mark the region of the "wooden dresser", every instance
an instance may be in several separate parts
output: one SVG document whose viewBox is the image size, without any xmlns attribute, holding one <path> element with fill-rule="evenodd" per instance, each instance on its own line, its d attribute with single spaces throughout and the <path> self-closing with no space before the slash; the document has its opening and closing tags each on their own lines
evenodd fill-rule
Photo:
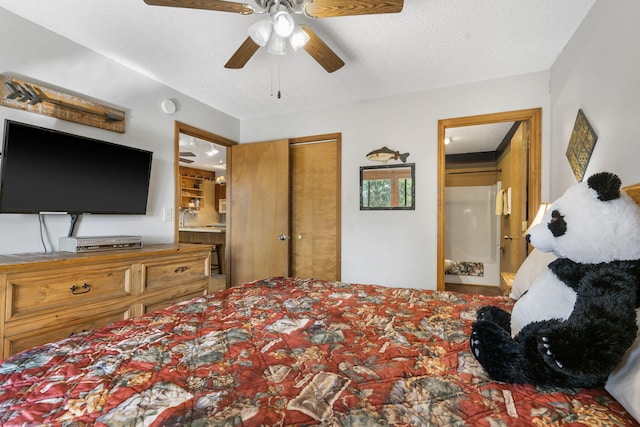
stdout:
<svg viewBox="0 0 640 427">
<path fill-rule="evenodd" d="M 0 358 L 4 358 L 28 348 L 57 340 L 116 321 L 141 315 L 209 292 L 210 260 L 211 247 L 207 245 L 169 245 L 150 245 L 143 248 L 78 254 L 61 252 L 8 255 L 0 256 L 0 307 L 5 308 L 0 315 Z"/>
</svg>

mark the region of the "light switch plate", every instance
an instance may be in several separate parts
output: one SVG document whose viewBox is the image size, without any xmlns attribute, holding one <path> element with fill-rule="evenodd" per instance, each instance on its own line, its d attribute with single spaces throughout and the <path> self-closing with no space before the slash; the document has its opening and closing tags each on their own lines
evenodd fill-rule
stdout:
<svg viewBox="0 0 640 427">
<path fill-rule="evenodd" d="M 165 222 L 169 222 L 173 221 L 173 209 L 169 207 L 165 207 L 167 208 L 163 208 L 163 221 Z"/>
</svg>

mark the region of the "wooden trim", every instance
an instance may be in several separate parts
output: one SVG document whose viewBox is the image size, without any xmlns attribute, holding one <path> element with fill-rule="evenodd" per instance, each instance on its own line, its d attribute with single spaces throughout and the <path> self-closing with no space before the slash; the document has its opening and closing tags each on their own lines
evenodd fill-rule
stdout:
<svg viewBox="0 0 640 427">
<path fill-rule="evenodd" d="M 337 169 L 336 186 L 337 197 L 336 204 L 337 215 L 336 230 L 336 267 L 337 275 L 336 280 L 341 280 L 341 262 L 342 258 L 341 253 L 341 246 L 342 238 L 341 233 L 342 215 L 341 217 L 342 209 L 341 205 L 342 197 L 342 191 L 341 193 L 342 186 L 341 182 L 342 172 L 342 145 L 341 132 L 334 135 L 337 142 L 337 149 L 338 151 L 336 165 Z"/>
<path fill-rule="evenodd" d="M 175 121 L 174 124 L 174 243 L 179 243 L 179 235 L 178 231 L 179 225 L 179 213 L 178 209 L 181 193 L 179 155 L 180 150 L 179 145 L 179 137 L 181 133 L 208 141 L 228 148 L 239 143 L 221 136 L 195 127 L 179 121 Z"/>
<path fill-rule="evenodd" d="M 445 187 L 481 186 L 490 186 L 495 184 L 501 169 L 494 167 L 460 168 L 445 168 Z"/>
<path fill-rule="evenodd" d="M 221 145 L 228 147 L 238 144 L 238 143 L 234 141 L 213 133 L 206 131 L 184 123 L 179 121 L 175 121 L 175 125 L 177 133 L 184 133 L 184 134 L 202 139 Z"/>
<path fill-rule="evenodd" d="M 325 134 L 309 136 L 291 138 L 290 141 L 291 144 L 308 143 L 316 143 L 320 142 L 337 140 L 341 144 L 341 133 L 332 133 L 330 134 Z"/>
<path fill-rule="evenodd" d="M 528 123 L 529 141 L 528 168 L 528 197 L 527 218 L 533 218 L 541 202 L 541 186 L 542 116 L 542 108 L 529 109 L 464 117 L 445 119 L 438 121 L 438 170 L 437 219 L 438 223 L 437 232 L 437 256 L 436 281 L 438 290 L 444 290 L 444 194 L 445 172 L 445 154 L 444 143 L 445 133 L 447 128 L 470 126 L 486 124 L 515 121 L 522 121 Z"/>
<path fill-rule="evenodd" d="M 623 189 L 636 203 L 640 205 L 640 183 L 632 185 L 624 187 L 623 188 Z"/>
</svg>

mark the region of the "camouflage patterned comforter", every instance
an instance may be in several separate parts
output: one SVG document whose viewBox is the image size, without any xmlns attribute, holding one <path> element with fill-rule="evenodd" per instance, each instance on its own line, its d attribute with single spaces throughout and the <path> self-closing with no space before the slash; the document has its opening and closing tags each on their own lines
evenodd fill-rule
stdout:
<svg viewBox="0 0 640 427">
<path fill-rule="evenodd" d="M 176 305 L 161 311 L 108 326 L 19 354 L 0 363 L 0 424 L 8 426 L 56 425 L 65 426 L 308 426 L 527 426 L 628 426 L 639 425 L 602 389 L 536 389 L 530 386 L 510 385 L 490 381 L 469 352 L 468 333 L 478 307 L 489 303 L 509 308 L 509 299 L 291 278 L 275 278 L 247 284 Z"/>
</svg>

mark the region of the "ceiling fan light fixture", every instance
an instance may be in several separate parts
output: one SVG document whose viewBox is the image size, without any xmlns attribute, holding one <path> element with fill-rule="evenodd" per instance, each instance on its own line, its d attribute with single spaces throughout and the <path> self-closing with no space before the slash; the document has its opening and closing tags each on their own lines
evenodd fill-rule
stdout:
<svg viewBox="0 0 640 427">
<path fill-rule="evenodd" d="M 287 52 L 286 47 L 286 39 L 280 36 L 274 32 L 271 36 L 268 43 L 267 49 L 269 53 L 276 55 L 286 55 Z"/>
<path fill-rule="evenodd" d="M 311 37 L 302 29 L 297 25 L 289 38 L 290 45 L 294 51 L 297 51 L 308 43 Z"/>
<path fill-rule="evenodd" d="M 274 33 L 283 38 L 289 37 L 293 32 L 296 26 L 293 18 L 288 12 L 284 11 L 277 11 L 273 16 L 272 20 Z"/>
<path fill-rule="evenodd" d="M 253 24 L 248 31 L 251 38 L 255 43 L 262 47 L 266 46 L 270 38 L 272 31 L 272 24 L 270 19 L 261 19 Z"/>
</svg>

